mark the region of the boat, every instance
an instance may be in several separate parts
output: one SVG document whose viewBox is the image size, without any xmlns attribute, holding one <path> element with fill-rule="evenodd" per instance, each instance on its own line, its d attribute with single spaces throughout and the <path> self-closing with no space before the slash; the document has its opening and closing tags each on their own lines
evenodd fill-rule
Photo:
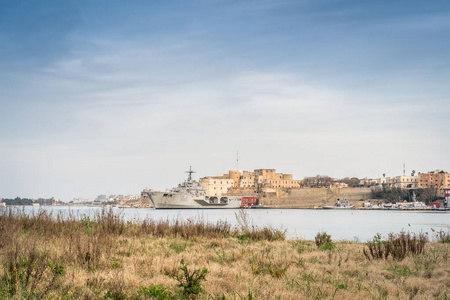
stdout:
<svg viewBox="0 0 450 300">
<path fill-rule="evenodd" d="M 441 205 L 437 208 L 434 210 L 443 211 L 448 211 L 449 209 L 448 205 L 448 201 L 447 198 L 445 198 Z"/>
<path fill-rule="evenodd" d="M 150 199 L 154 208 L 159 209 L 220 209 L 241 208 L 241 198 L 236 196 L 207 196 L 204 189 L 198 181 L 192 179 L 192 174 L 195 173 L 191 168 L 185 173 L 189 173 L 188 179 L 174 188 L 164 191 L 166 192 L 156 191 L 144 191 Z"/>
<path fill-rule="evenodd" d="M 344 197 L 341 204 L 341 202 L 339 198 L 338 198 L 334 206 L 324 206 L 321 208 L 326 209 L 353 209 L 354 207 L 354 206 L 350 204 L 348 200 Z"/>
<path fill-rule="evenodd" d="M 268 208 L 266 206 L 261 204 L 256 204 L 258 205 L 253 205 L 249 207 L 252 209 L 264 209 Z"/>
</svg>

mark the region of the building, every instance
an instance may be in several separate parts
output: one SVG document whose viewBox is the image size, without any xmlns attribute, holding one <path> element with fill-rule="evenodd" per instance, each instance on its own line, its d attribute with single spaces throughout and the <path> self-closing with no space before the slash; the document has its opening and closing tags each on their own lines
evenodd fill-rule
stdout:
<svg viewBox="0 0 450 300">
<path fill-rule="evenodd" d="M 386 185 L 390 187 L 399 188 L 418 188 L 419 186 L 419 180 L 418 176 L 411 176 L 401 175 L 403 176 L 398 176 L 386 178 Z"/>
<path fill-rule="evenodd" d="M 387 178 L 385 177 L 380 178 L 376 179 L 376 185 L 382 185 L 386 184 L 387 180 Z"/>
<path fill-rule="evenodd" d="M 263 187 L 276 188 L 299 188 L 302 180 L 294 180 L 292 174 L 276 173 L 275 169 L 256 169 L 253 173 L 255 174 L 255 178 L 254 183 L 255 186 L 265 188 Z"/>
<path fill-rule="evenodd" d="M 377 185 L 379 180 L 377 179 L 363 178 L 362 180 L 361 178 L 359 185 L 364 187 L 368 187 Z"/>
<path fill-rule="evenodd" d="M 418 176 L 409 176 L 403 175 L 401 176 L 385 177 L 374 179 L 366 179 L 366 178 L 361 180 L 360 183 L 361 186 L 381 186 L 383 185 L 387 187 L 396 188 L 410 188 L 414 189 L 419 187 L 419 181 Z"/>
<path fill-rule="evenodd" d="M 443 187 L 450 187 L 450 174 L 441 170 L 434 170 L 436 171 L 431 171 L 427 173 L 420 173 L 418 174 L 419 186 L 421 188 L 425 188 L 434 187 L 438 188 Z"/>
<path fill-rule="evenodd" d="M 200 179 L 200 183 L 204 188 L 207 195 L 214 196 L 220 196 L 228 192 L 237 192 L 244 193 L 249 192 L 254 193 L 258 190 L 270 189 L 293 188 L 299 188 L 300 186 L 301 180 L 293 180 L 292 174 L 288 174 L 276 173 L 276 169 L 257 169 L 253 172 L 249 171 L 238 171 L 234 170 L 216 177 L 205 177 Z"/>
<path fill-rule="evenodd" d="M 205 190 L 206 195 L 211 196 L 221 196 L 227 193 L 230 188 L 234 187 L 235 183 L 234 179 L 229 177 L 229 175 L 220 175 L 222 176 L 214 177 L 209 177 L 201 178 L 200 181 L 201 184 Z"/>
</svg>

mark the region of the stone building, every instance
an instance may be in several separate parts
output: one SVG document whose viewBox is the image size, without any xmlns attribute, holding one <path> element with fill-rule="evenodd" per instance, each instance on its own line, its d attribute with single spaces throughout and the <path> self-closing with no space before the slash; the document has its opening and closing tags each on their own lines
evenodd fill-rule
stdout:
<svg viewBox="0 0 450 300">
<path fill-rule="evenodd" d="M 294 188 L 300 187 L 301 180 L 293 180 L 292 174 L 288 174 L 276 173 L 276 169 L 257 169 L 253 172 L 249 171 L 239 171 L 233 170 L 226 174 L 215 177 L 205 177 L 199 180 L 204 188 L 207 195 L 216 196 L 220 196 L 228 192 L 238 191 L 241 193 L 249 192 L 253 193 L 259 190 L 269 189 Z"/>
<path fill-rule="evenodd" d="M 273 188 L 296 188 L 300 187 L 301 180 L 293 180 L 292 174 L 288 174 L 276 173 L 275 169 L 257 169 L 254 171 L 255 177 L 255 186 L 262 187 L 262 188 L 266 187 Z"/>
<path fill-rule="evenodd" d="M 220 175 L 222 176 L 214 177 L 209 177 L 201 178 L 200 181 L 201 184 L 205 190 L 206 195 L 211 196 L 221 196 L 227 193 L 230 188 L 234 187 L 234 179 L 227 177 L 230 175 Z"/>
</svg>

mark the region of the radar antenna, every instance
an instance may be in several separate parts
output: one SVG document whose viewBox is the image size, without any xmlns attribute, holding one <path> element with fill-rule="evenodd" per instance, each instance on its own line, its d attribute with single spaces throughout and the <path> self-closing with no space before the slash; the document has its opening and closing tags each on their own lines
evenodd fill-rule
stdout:
<svg viewBox="0 0 450 300">
<path fill-rule="evenodd" d="M 189 171 L 186 171 L 186 173 L 189 173 L 188 180 L 189 181 L 193 180 L 192 179 L 192 173 L 195 173 L 195 171 L 192 171 L 192 168 L 191 165 Z"/>
</svg>

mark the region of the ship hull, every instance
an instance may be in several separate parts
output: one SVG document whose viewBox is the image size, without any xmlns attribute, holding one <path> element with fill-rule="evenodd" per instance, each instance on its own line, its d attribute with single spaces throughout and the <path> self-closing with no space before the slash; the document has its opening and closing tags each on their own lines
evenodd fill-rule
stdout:
<svg viewBox="0 0 450 300">
<path fill-rule="evenodd" d="M 206 201 L 204 196 L 196 196 L 191 194 L 185 193 L 178 193 L 156 192 L 150 192 L 149 197 L 154 207 L 158 209 L 231 209 L 240 208 L 241 204 L 240 200 L 231 199 L 226 203 L 210 203 Z"/>
<path fill-rule="evenodd" d="M 348 210 L 354 209 L 354 207 L 352 206 L 341 207 L 333 206 L 324 206 L 321 208 L 326 209 L 333 209 Z"/>
</svg>

